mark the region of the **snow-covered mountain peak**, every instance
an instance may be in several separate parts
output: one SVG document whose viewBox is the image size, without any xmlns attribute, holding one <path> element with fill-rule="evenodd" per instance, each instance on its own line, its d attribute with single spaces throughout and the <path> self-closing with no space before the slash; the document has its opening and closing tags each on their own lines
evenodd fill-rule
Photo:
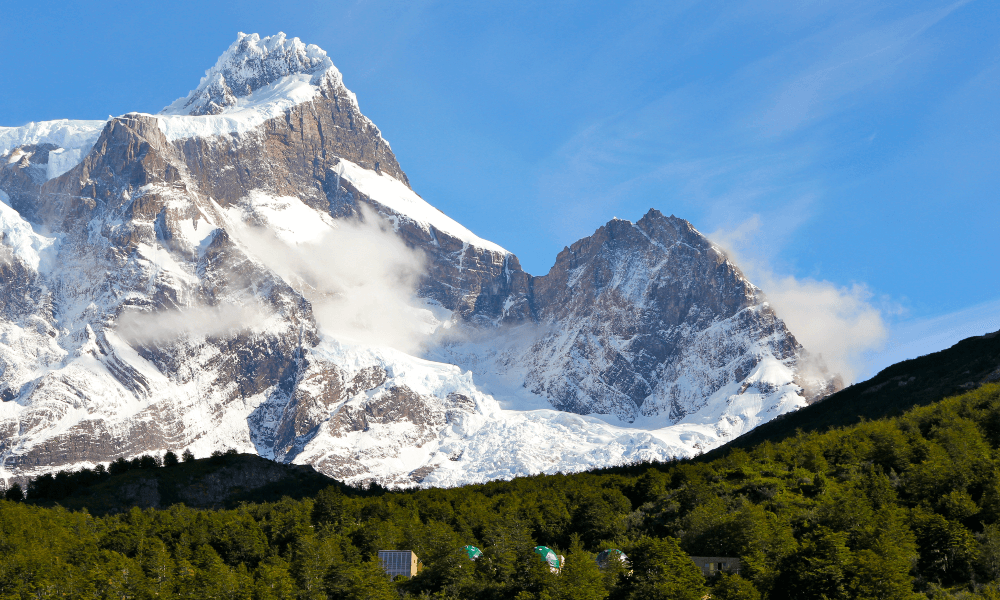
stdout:
<svg viewBox="0 0 1000 600">
<path fill-rule="evenodd" d="M 326 53 L 316 45 L 302 43 L 297 37 L 289 39 L 282 33 L 262 38 L 257 34 L 247 34 L 240 32 L 236 40 L 220 57 L 215 65 L 207 71 L 197 88 L 164 109 L 161 114 L 168 115 L 217 115 L 240 105 L 239 99 L 249 99 L 257 91 L 279 83 L 282 79 L 292 78 L 301 85 L 307 85 L 317 90 L 326 77 L 333 82 L 340 82 L 342 76 Z"/>
</svg>

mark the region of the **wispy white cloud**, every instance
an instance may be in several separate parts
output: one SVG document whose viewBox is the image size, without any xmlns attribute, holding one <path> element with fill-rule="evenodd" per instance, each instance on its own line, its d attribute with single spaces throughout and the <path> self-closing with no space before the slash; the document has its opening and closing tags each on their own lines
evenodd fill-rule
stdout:
<svg viewBox="0 0 1000 600">
<path fill-rule="evenodd" d="M 748 115 L 753 127 L 770 136 L 789 134 L 812 122 L 850 108 L 853 103 L 846 101 L 852 94 L 879 84 L 915 66 L 905 60 L 912 54 L 922 52 L 916 42 L 919 36 L 971 0 L 961 0 L 948 6 L 919 12 L 884 24 L 868 28 L 848 20 L 821 31 L 745 68 L 738 78 L 748 82 L 773 79 L 775 73 L 785 73 L 787 65 L 794 64 L 794 55 L 808 54 L 812 48 L 824 48 L 803 70 L 789 72 L 789 77 L 765 94 L 761 108 Z"/>
<path fill-rule="evenodd" d="M 266 228 L 234 223 L 229 229 L 248 253 L 279 275 L 309 300 L 318 325 L 323 333 L 342 339 L 358 341 L 377 346 L 387 346 L 411 353 L 419 353 L 439 323 L 432 309 L 416 297 L 416 287 L 425 270 L 425 256 L 417 249 L 409 248 L 393 230 L 392 225 L 365 207 L 360 219 L 340 219 L 332 227 L 308 240 L 295 241 L 277 236 Z"/>
<path fill-rule="evenodd" d="M 575 222 L 594 222 L 593 216 L 606 216 L 608 209 L 654 194 L 658 188 L 665 200 L 701 207 L 708 203 L 731 215 L 735 200 L 743 200 L 742 219 L 759 210 L 760 199 L 772 204 L 785 196 L 822 195 L 824 182 L 809 171 L 828 158 L 829 144 L 837 144 L 821 131 L 807 140 L 791 135 L 856 107 L 857 93 L 879 94 L 896 85 L 905 74 L 923 67 L 918 57 L 926 51 L 921 35 L 970 0 L 961 0 L 947 6 L 909 14 L 886 22 L 871 13 L 846 7 L 839 13 L 800 7 L 771 7 L 772 13 L 736 6 L 699 34 L 716 38 L 689 41 L 696 47 L 720 42 L 734 27 L 751 27 L 753 21 L 772 21 L 779 18 L 815 22 L 794 25 L 815 32 L 787 43 L 733 71 L 701 75 L 688 74 L 674 86 L 650 100 L 626 105 L 583 126 L 551 155 L 538 174 L 539 195 L 550 201 L 575 206 L 559 226 L 568 226 L 576 236 L 582 232 Z"/>
<path fill-rule="evenodd" d="M 269 317 L 270 313 L 260 306 L 227 303 L 222 305 L 212 306 L 200 304 L 172 309 L 153 311 L 126 310 L 118 318 L 116 327 L 118 334 L 131 343 L 146 344 L 170 343 L 184 337 L 202 338 L 213 337 L 227 337 L 246 331 L 253 331 Z"/>
<path fill-rule="evenodd" d="M 873 294 L 866 285 L 856 283 L 849 286 L 843 286 L 827 281 L 776 274 L 768 262 L 753 254 L 748 254 L 748 244 L 752 245 L 761 224 L 760 216 L 755 216 L 731 230 L 719 230 L 708 235 L 710 239 L 724 249 L 733 261 L 737 263 L 752 282 L 763 290 L 768 302 L 806 350 L 832 372 L 840 375 L 847 384 L 855 382 L 859 376 L 867 371 L 867 357 L 874 350 L 881 348 L 887 336 L 887 329 L 882 307 L 873 302 Z"/>
</svg>

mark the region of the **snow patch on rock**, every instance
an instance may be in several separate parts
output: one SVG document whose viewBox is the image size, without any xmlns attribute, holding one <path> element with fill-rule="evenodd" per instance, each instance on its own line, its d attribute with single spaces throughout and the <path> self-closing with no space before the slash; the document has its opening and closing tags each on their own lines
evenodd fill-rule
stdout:
<svg viewBox="0 0 1000 600">
<path fill-rule="evenodd" d="M 430 233 L 430 226 L 474 246 L 505 255 L 510 253 L 501 246 L 477 236 L 469 230 L 428 203 L 406 185 L 387 174 L 369 170 L 347 160 L 341 160 L 337 167 L 337 175 L 350 183 L 362 193 L 375 202 L 421 226 L 424 230 Z"/>
</svg>

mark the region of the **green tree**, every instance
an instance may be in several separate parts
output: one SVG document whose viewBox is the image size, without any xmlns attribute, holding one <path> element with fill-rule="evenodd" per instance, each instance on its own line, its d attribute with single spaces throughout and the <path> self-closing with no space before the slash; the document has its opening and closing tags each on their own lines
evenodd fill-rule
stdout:
<svg viewBox="0 0 1000 600">
<path fill-rule="evenodd" d="M 98 598 L 142 598 L 149 592 L 148 583 L 139 564 L 117 552 L 109 551 L 102 551 L 98 564 L 89 573 L 89 587 L 95 590 Z"/>
<path fill-rule="evenodd" d="M 5 491 L 4 498 L 9 501 L 19 502 L 24 500 L 24 494 L 20 484 L 15 482 Z"/>
<path fill-rule="evenodd" d="M 788 558 L 782 566 L 782 573 L 776 582 L 772 595 L 785 598 L 793 598 L 835 600 L 849 600 L 849 572 L 852 558 L 850 550 L 847 545 L 848 534 L 844 532 L 837 532 L 821 526 L 806 536 L 799 551 Z"/>
<path fill-rule="evenodd" d="M 916 507 L 911 513 L 912 528 L 915 534 L 919 550 L 918 569 L 927 580 L 949 585 L 953 583 L 969 581 L 972 567 L 975 561 L 978 545 L 972 533 L 961 524 L 949 520 L 922 507 Z"/>
<path fill-rule="evenodd" d="M 535 543 L 526 524 L 509 511 L 487 527 L 483 534 L 483 553 L 475 563 L 477 575 L 484 579 L 484 594 L 496 597 L 512 597 L 521 592 L 525 592 L 537 595 L 550 587 L 555 576 L 550 571 L 549 565 L 534 552 Z"/>
<path fill-rule="evenodd" d="M 162 540 L 156 537 L 150 537 L 143 540 L 138 550 L 136 558 L 141 566 L 148 581 L 151 592 L 158 597 L 167 597 L 171 594 L 174 587 L 173 580 L 175 565 L 166 546 Z"/>
<path fill-rule="evenodd" d="M 172 451 L 168 451 L 163 455 L 162 463 L 164 467 L 173 467 L 179 465 L 179 460 L 177 455 Z"/>
<path fill-rule="evenodd" d="M 658 538 L 642 537 L 626 548 L 632 568 L 631 576 L 623 579 L 614 597 L 630 600 L 700 600 L 707 592 L 704 578 L 701 571 L 681 549 L 676 538 Z"/>
<path fill-rule="evenodd" d="M 718 532 L 727 536 L 722 547 L 736 550 L 724 552 L 722 556 L 739 556 L 743 564 L 744 575 L 751 579 L 761 591 L 767 593 L 770 589 L 773 581 L 779 574 L 779 569 L 784 559 L 796 550 L 797 544 L 787 520 L 759 505 L 742 499 L 737 502 L 737 507 L 730 515 L 726 529 Z"/>
<path fill-rule="evenodd" d="M 610 542 L 619 538 L 624 534 L 625 516 L 631 512 L 631 505 L 627 498 L 618 490 L 607 490 L 601 489 L 578 494 L 577 505 L 573 513 L 572 526 L 581 536 L 584 544 L 590 547 L 595 547 L 602 541 Z"/>
<path fill-rule="evenodd" d="M 986 525 L 982 533 L 979 537 L 980 543 L 977 554 L 977 564 L 980 570 L 985 576 L 988 581 L 995 581 L 1000 579 L 1000 526 L 994 523 Z"/>
<path fill-rule="evenodd" d="M 315 526 L 328 525 L 339 531 L 344 527 L 346 518 L 345 505 L 346 498 L 337 486 L 329 486 L 319 492 L 315 498 L 311 518 Z"/>
<path fill-rule="evenodd" d="M 714 600 L 760 600 L 762 596 L 753 583 L 737 574 L 732 574 L 724 572 L 718 572 L 711 582 L 711 598 Z"/>
<path fill-rule="evenodd" d="M 266 537 L 259 525 L 248 513 L 241 511 L 232 511 L 219 514 L 211 530 L 212 544 L 227 564 L 234 566 L 243 563 L 251 568 L 256 567 L 259 561 L 263 559 L 267 552 L 268 546 Z"/>
<path fill-rule="evenodd" d="M 290 570 L 301 592 L 300 599 L 327 598 L 326 589 L 336 590 L 346 575 L 348 567 L 337 542 L 337 538 L 331 537 L 320 539 L 309 533 L 295 540 L 293 557 Z"/>
<path fill-rule="evenodd" d="M 608 596 L 608 591 L 604 584 L 604 578 L 595 560 L 595 556 L 584 550 L 579 534 L 573 534 L 565 562 L 553 586 L 552 598 L 559 600 L 602 600 Z"/>
<path fill-rule="evenodd" d="M 361 561 L 349 566 L 337 574 L 337 582 L 329 588 L 332 596 L 346 600 L 396 600 L 399 596 L 393 583 L 389 581 L 388 577 L 375 558 L 371 560 Z"/>
<path fill-rule="evenodd" d="M 217 598 L 227 600 L 250 600 L 253 587 L 251 577 L 244 565 L 240 565 L 235 569 L 229 568 L 210 545 L 202 545 L 195 550 L 194 557 L 195 574 L 193 580 L 193 588 L 203 598 Z"/>
<path fill-rule="evenodd" d="M 857 599 L 900 599 L 913 597 L 913 583 L 910 571 L 918 556 L 914 535 L 907 523 L 907 511 L 891 502 L 881 502 L 881 508 L 874 512 L 871 521 L 860 525 L 854 534 L 852 563 L 849 568 L 850 576 L 849 588 L 851 597 Z"/>
<path fill-rule="evenodd" d="M 279 557 L 270 557 L 259 565 L 254 574 L 253 600 L 282 600 L 295 597 L 296 587 L 290 572 L 288 562 Z"/>
</svg>

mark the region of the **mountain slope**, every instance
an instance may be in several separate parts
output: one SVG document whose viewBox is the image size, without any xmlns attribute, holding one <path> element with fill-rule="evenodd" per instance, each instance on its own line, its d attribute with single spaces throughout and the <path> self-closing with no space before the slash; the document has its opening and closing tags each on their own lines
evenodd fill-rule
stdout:
<svg viewBox="0 0 1000 600">
<path fill-rule="evenodd" d="M 561 253 L 550 273 L 538 278 L 523 272 L 515 255 L 467 230 L 415 194 L 391 149 L 322 49 L 283 36 L 240 35 L 194 90 L 155 115 L 132 113 L 101 122 L 64 122 L 2 129 L 0 172 L 3 286 L 0 290 L 0 476 L 20 476 L 151 452 L 189 448 L 201 456 L 226 446 L 284 462 L 307 463 L 338 479 L 400 485 L 442 485 L 693 454 L 827 393 L 832 379 L 802 376 L 807 355 L 758 291 L 720 251 L 684 220 L 651 211 L 637 223 L 615 220 Z"/>
<path fill-rule="evenodd" d="M 927 405 L 949 396 L 963 393 L 984 384 L 1000 382 L 1000 331 L 989 334 L 968 338 L 944 350 L 892 365 L 868 380 L 847 387 L 800 411 L 783 416 L 741 436 L 712 452 L 709 456 L 724 453 L 733 448 L 749 448 L 765 441 L 775 442 L 793 435 L 799 430 L 806 432 L 849 426 L 862 421 L 897 416 L 912 408 Z"/>
</svg>

